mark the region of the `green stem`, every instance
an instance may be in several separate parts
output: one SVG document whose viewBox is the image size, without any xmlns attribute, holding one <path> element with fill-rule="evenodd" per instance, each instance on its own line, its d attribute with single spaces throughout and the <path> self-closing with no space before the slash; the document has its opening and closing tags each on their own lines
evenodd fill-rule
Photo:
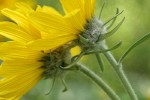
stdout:
<svg viewBox="0 0 150 100">
<path fill-rule="evenodd" d="M 108 83 L 106 83 L 97 75 L 92 71 L 89 69 L 84 65 L 80 63 L 77 63 L 76 66 L 79 67 L 80 71 L 87 75 L 89 77 L 99 85 L 107 94 L 112 100 L 120 100 L 119 96 L 106 84 Z"/>
<path fill-rule="evenodd" d="M 131 100 L 138 100 L 137 96 L 134 91 L 129 81 L 124 72 L 122 68 L 122 64 L 119 64 L 111 53 L 112 52 L 104 52 L 104 54 L 108 60 L 109 62 L 113 67 L 119 77 L 121 81 L 128 93 L 131 98 Z M 105 49 L 109 49 L 108 48 L 104 43 L 103 45 L 102 43 L 101 48 L 105 50 Z"/>
</svg>

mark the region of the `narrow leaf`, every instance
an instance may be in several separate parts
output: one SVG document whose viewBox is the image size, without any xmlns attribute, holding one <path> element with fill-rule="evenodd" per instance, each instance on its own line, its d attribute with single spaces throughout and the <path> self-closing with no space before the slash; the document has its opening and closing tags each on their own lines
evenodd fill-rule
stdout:
<svg viewBox="0 0 150 100">
<path fill-rule="evenodd" d="M 123 63 L 122 62 L 125 58 L 131 51 L 132 50 L 136 47 L 150 38 L 150 33 L 147 34 L 137 41 L 130 47 L 128 48 L 126 52 L 122 55 L 119 61 L 119 63 Z"/>
</svg>

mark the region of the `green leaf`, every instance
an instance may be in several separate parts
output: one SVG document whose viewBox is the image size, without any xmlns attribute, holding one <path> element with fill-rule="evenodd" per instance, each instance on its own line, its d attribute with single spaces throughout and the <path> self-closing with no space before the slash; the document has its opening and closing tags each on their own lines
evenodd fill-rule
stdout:
<svg viewBox="0 0 150 100">
<path fill-rule="evenodd" d="M 123 63 L 122 62 L 125 58 L 131 51 L 132 50 L 136 47 L 150 38 L 150 33 L 147 34 L 137 41 L 130 47 L 129 47 L 125 53 L 123 54 L 119 60 L 119 63 Z"/>
</svg>

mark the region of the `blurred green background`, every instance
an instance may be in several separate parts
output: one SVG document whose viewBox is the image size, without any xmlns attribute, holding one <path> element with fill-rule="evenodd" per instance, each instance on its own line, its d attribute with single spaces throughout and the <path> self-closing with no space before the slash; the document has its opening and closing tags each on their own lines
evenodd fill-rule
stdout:
<svg viewBox="0 0 150 100">
<path fill-rule="evenodd" d="M 113 51 L 112 51 L 116 58 L 118 60 L 121 55 L 125 52 L 125 50 L 137 40 L 145 34 L 149 32 L 150 32 L 150 0 L 105 0 L 106 4 L 102 15 L 102 20 L 105 21 L 110 18 L 115 14 L 116 8 L 118 8 L 121 10 L 119 11 L 124 10 L 124 13 L 120 16 L 119 17 L 117 21 L 119 22 L 125 15 L 126 19 L 121 27 L 116 33 L 116 34 L 107 39 L 107 44 L 111 47 L 116 44 L 119 40 L 123 40 L 123 43 L 121 47 Z M 57 79 L 51 93 L 47 95 L 46 94 L 50 89 L 52 85 L 52 80 L 41 80 L 38 85 L 34 87 L 31 91 L 22 98 L 22 100 L 110 100 L 101 88 L 100 88 L 88 78 L 80 72 L 76 71 L 77 72 L 69 72 L 65 74 L 66 78 L 65 76 L 66 83 L 68 87 L 68 91 L 66 92 L 62 92 L 63 88 L 64 88 L 60 80 L 61 79 Z M 123 63 L 125 72 L 129 78 L 130 81 L 136 91 L 137 95 L 138 93 L 139 100 L 150 100 L 150 40 L 148 40 L 133 50 L 128 56 Z M 100 76 L 104 78 L 104 80 L 108 82 L 108 83 L 117 93 L 122 99 L 123 100 L 130 100 L 126 92 L 120 82 L 114 71 L 110 65 L 106 60 L 104 56 L 103 59 L 105 65 L 105 69 L 103 73 L 100 72 L 99 67 L 95 58 L 95 56 L 89 55 L 91 56 L 86 56 L 82 61 L 86 64 Z M 62 8 L 59 2 L 59 0 L 37 0 L 37 4 L 51 6 L 55 8 L 59 11 L 62 12 Z M 96 5 L 95 11 L 95 15 L 98 16 L 102 5 L 103 4 L 103 0 L 97 0 Z"/>
</svg>

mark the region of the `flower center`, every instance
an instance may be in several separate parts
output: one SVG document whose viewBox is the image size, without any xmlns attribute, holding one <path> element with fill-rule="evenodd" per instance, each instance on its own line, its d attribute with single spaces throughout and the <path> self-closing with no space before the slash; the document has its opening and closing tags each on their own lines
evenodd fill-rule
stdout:
<svg viewBox="0 0 150 100">
<path fill-rule="evenodd" d="M 46 53 L 46 54 L 40 61 L 44 62 L 43 63 L 42 69 L 43 67 L 45 70 L 45 72 L 43 74 L 46 79 L 49 78 L 56 76 L 57 72 L 61 71 L 60 70 L 60 66 L 63 66 L 63 62 L 61 52 L 57 50 L 55 51 L 50 53 Z"/>
<path fill-rule="evenodd" d="M 69 59 L 70 59 L 71 56 L 70 53 L 68 53 L 70 49 L 69 48 L 68 44 L 66 44 L 66 45 L 55 50 L 49 53 L 44 53 L 47 54 L 43 57 L 41 57 L 43 58 L 39 61 L 44 63 L 43 64 L 41 67 L 45 69 L 44 73 L 43 74 L 43 75 L 46 79 L 49 78 L 55 77 L 62 73 L 62 68 L 59 67 L 67 66 L 69 63 L 70 62 L 66 60 Z"/>
</svg>

